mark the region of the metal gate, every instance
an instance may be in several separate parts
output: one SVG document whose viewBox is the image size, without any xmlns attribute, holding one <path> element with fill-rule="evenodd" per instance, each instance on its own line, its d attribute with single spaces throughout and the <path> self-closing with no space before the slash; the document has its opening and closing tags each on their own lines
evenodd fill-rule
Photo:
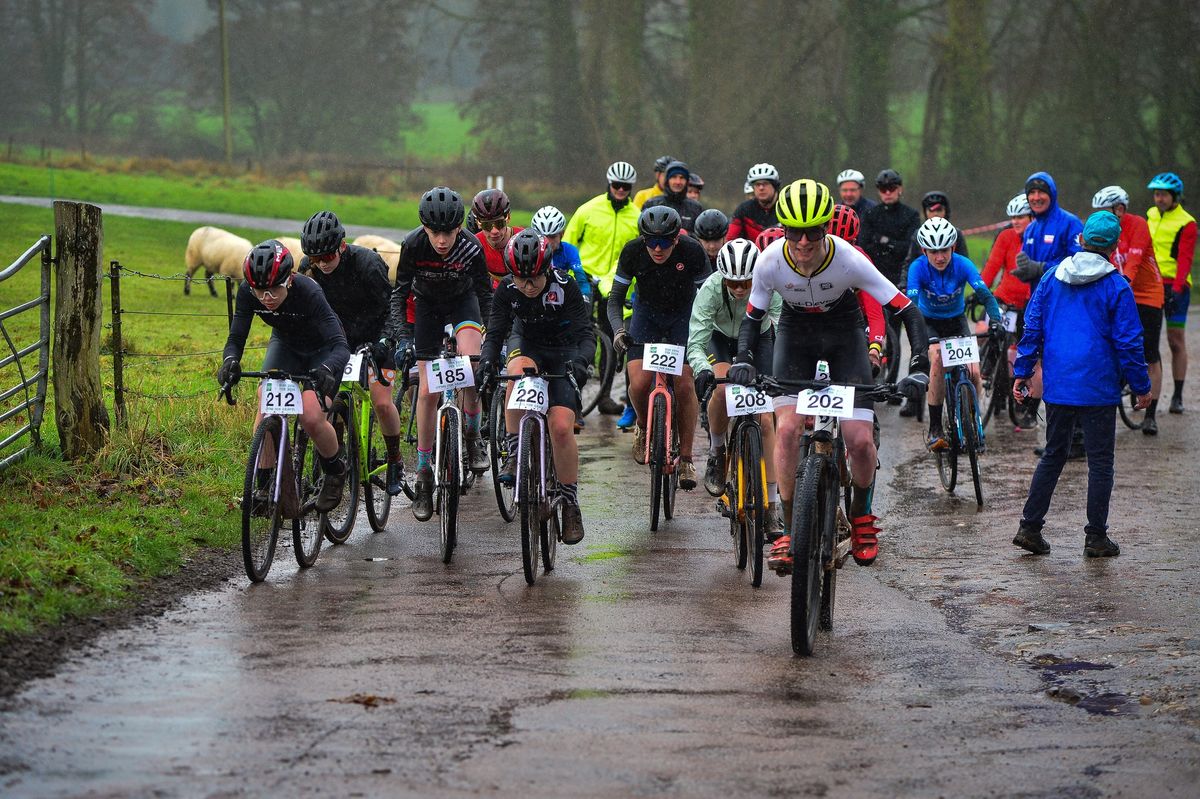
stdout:
<svg viewBox="0 0 1200 799">
<path fill-rule="evenodd" d="M 4 340 L 0 344 L 0 370 L 15 363 L 19 382 L 15 386 L 0 391 L 0 457 L 0 469 L 5 468 L 28 452 L 31 447 L 40 445 L 40 427 L 44 414 L 48 379 L 50 332 L 50 304 L 51 236 L 44 235 L 15 261 L 0 273 L 0 284 L 9 279 L 40 255 L 41 277 L 41 291 L 37 297 L 0 312 L 0 334 Z M 39 337 L 35 342 L 19 348 L 4 321 L 33 309 L 39 309 L 40 316 Z M 14 431 L 8 432 L 4 423 L 25 413 L 24 424 Z M 36 371 L 32 371 L 33 353 L 37 353 Z M 14 406 L 8 406 L 14 396 L 20 401 Z M 28 440 L 21 441 L 28 433 Z"/>
</svg>

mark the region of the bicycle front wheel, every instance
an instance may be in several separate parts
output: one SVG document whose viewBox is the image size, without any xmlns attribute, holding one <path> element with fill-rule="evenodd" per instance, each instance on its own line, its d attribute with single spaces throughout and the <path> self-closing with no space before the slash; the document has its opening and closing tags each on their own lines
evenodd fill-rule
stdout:
<svg viewBox="0 0 1200 799">
<path fill-rule="evenodd" d="M 797 479 L 791 536 L 793 559 L 791 595 L 791 643 L 795 654 L 808 656 L 813 653 L 819 618 L 821 599 L 823 535 L 824 518 L 834 510 L 827 507 L 828 493 L 825 488 L 827 466 L 823 455 L 811 455 L 803 462 Z"/>
<path fill-rule="evenodd" d="M 596 336 L 596 351 L 593 363 L 594 373 L 585 384 L 581 393 L 581 416 L 586 416 L 595 410 L 601 398 L 609 395 L 614 377 L 616 358 L 611 339 L 598 325 L 594 325 Z"/>
<path fill-rule="evenodd" d="M 279 417 L 267 417 L 261 421 L 252 437 L 244 481 L 242 504 L 242 547 L 244 566 L 251 582 L 260 582 L 266 577 L 273 559 L 281 520 L 277 490 L 278 468 L 277 455 L 281 426 Z M 260 465 L 263 460 L 270 461 L 270 466 Z"/>
<path fill-rule="evenodd" d="M 739 471 L 746 476 L 743 484 L 742 507 L 744 521 L 746 561 L 752 586 L 758 588 L 761 584 L 763 573 L 763 557 L 765 530 L 765 520 L 767 504 L 765 496 L 766 484 L 765 461 L 763 460 L 760 429 L 756 423 L 748 422 L 741 425 L 739 453 Z"/>
<path fill-rule="evenodd" d="M 439 516 L 440 536 L 440 552 L 443 563 L 447 564 L 451 562 L 457 539 L 457 517 L 460 494 L 461 478 L 461 461 L 458 417 L 452 413 L 445 413 L 440 416 L 439 446 L 443 449 L 438 480 L 436 503 L 436 510 Z"/>
<path fill-rule="evenodd" d="M 514 483 L 501 483 L 502 466 L 509 454 L 508 449 L 507 430 L 505 420 L 505 389 L 501 386 L 497 386 L 490 397 L 489 430 L 489 450 L 491 466 L 491 474 L 497 503 L 501 516 L 505 522 L 511 522 L 515 517 L 515 504 L 516 500 Z"/>
<path fill-rule="evenodd" d="M 341 502 L 333 509 L 321 515 L 321 524 L 325 536 L 332 544 L 339 545 L 345 543 L 352 531 L 357 513 L 360 491 L 357 444 L 347 398 L 341 397 L 330 413 L 330 420 L 337 434 L 339 443 L 345 452 L 347 469 Z M 320 460 L 314 451 L 312 470 L 313 486 L 319 486 L 323 478 Z"/>
<path fill-rule="evenodd" d="M 982 485 L 978 461 L 979 449 L 981 445 L 980 432 L 980 425 L 975 397 L 970 384 L 964 382 L 958 386 L 958 399 L 959 417 L 963 434 L 963 445 L 967 455 L 978 508 L 983 507 L 983 498 Z"/>
<path fill-rule="evenodd" d="M 527 423 L 522 431 L 518 480 L 520 495 L 519 501 L 521 526 L 522 562 L 526 582 L 531 586 L 535 582 L 538 568 L 539 542 L 543 525 L 542 517 L 541 464 L 541 442 L 535 434 L 535 424 Z"/>
<path fill-rule="evenodd" d="M 365 476 L 362 482 L 362 486 L 368 521 L 372 530 L 379 533 L 385 530 L 390 511 L 392 497 L 387 490 L 387 478 L 388 460 L 386 447 L 375 410 L 372 406 L 368 411 L 366 437 L 366 453 L 360 453 L 365 461 Z"/>
<path fill-rule="evenodd" d="M 654 398 L 651 426 L 647 433 L 650 438 L 650 457 L 649 461 L 651 480 L 651 531 L 657 531 L 663 498 L 665 465 L 667 454 L 666 435 L 666 399 L 660 395 Z"/>
</svg>

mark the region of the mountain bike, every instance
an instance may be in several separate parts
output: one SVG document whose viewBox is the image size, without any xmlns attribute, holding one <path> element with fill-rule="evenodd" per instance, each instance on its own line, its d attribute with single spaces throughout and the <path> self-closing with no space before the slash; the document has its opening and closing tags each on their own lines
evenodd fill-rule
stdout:
<svg viewBox="0 0 1200 799">
<path fill-rule="evenodd" d="M 770 397 L 756 388 L 731 383 L 725 378 L 717 378 L 713 386 L 724 386 L 729 424 L 725 437 L 726 449 L 724 492 L 716 502 L 716 511 L 729 520 L 735 565 L 740 570 L 746 570 L 753 587 L 760 587 L 762 578 L 766 512 L 768 507 L 766 471 L 759 414 L 772 412 Z M 711 396 L 711 390 L 700 402 L 702 427 L 708 432 L 707 404 Z"/>
<path fill-rule="evenodd" d="M 982 386 L 982 394 L 979 399 L 982 422 L 985 430 L 992 419 L 998 417 L 1005 408 L 1014 427 L 1031 428 L 1036 424 L 1036 417 L 1032 418 L 1020 405 L 1012 400 L 1013 367 L 1016 354 L 1018 317 L 1021 311 L 1002 305 L 1004 313 L 1001 323 L 1003 335 L 986 338 L 979 348 L 979 358 Z M 967 300 L 966 312 L 970 321 L 976 323 L 986 320 L 983 304 L 974 295 Z"/>
<path fill-rule="evenodd" d="M 500 375 L 496 377 L 499 387 L 496 394 L 504 396 L 503 382 L 516 382 L 507 404 L 507 409 L 524 411 L 518 431 L 517 466 L 515 493 L 520 514 L 523 570 L 527 584 L 534 584 L 538 570 L 539 550 L 544 573 L 553 570 L 558 540 L 561 535 L 563 499 L 559 495 L 547 419 L 549 404 L 548 381 L 567 378 L 578 392 L 574 378 L 567 369 L 561 374 L 539 374 L 534 367 L 526 367 L 521 375 Z"/>
<path fill-rule="evenodd" d="M 352 531 L 357 512 L 360 488 L 371 529 L 376 532 L 384 531 L 390 511 L 391 497 L 386 490 L 387 452 L 370 394 L 369 381 L 377 373 L 379 382 L 385 386 L 391 385 L 378 368 L 367 345 L 354 352 L 344 368 L 342 387 L 333 404 L 331 415 L 340 441 L 344 444 L 351 469 L 342 503 L 327 514 L 323 526 L 324 537 L 334 544 L 344 544 Z"/>
<path fill-rule="evenodd" d="M 793 560 L 790 609 L 791 644 L 795 654 L 812 655 L 817 629 L 832 630 L 837 574 L 850 553 L 849 485 L 850 477 L 840 419 L 853 417 L 855 397 L 865 396 L 877 402 L 902 397 L 893 384 L 868 385 L 834 384 L 825 379 L 793 381 L 759 376 L 756 387 L 773 397 L 800 391 L 796 412 L 814 417 L 813 426 L 802 436 L 797 466 L 790 542 Z M 818 365 L 818 374 L 828 375 L 828 366 L 822 360 Z M 846 496 L 844 508 L 838 500 Z"/>
<path fill-rule="evenodd" d="M 304 569 L 314 565 L 321 549 L 323 514 L 313 515 L 323 479 L 319 458 L 314 455 L 309 463 L 309 439 L 300 422 L 302 407 L 302 390 L 313 388 L 312 374 L 297 374 L 274 369 L 265 371 L 242 371 L 239 376 L 263 379 L 259 401 L 262 417 L 251 439 L 241 502 L 243 563 L 251 582 L 260 582 L 266 578 L 273 560 L 280 529 L 284 520 L 291 520 L 294 553 L 299 566 Z M 231 384 L 224 384 L 220 390 L 227 403 L 235 405 Z M 322 408 L 329 412 L 325 399 L 318 390 L 317 395 Z"/>
<path fill-rule="evenodd" d="M 983 508 L 983 494 L 978 459 L 986 444 L 985 433 L 975 386 L 970 373 L 969 364 L 980 362 L 977 338 L 991 338 L 990 332 L 965 337 L 941 339 L 931 336 L 930 344 L 941 344 L 945 387 L 943 423 L 948 447 L 935 453 L 940 481 L 946 491 L 953 493 L 957 483 L 959 454 L 965 454 L 968 459 L 977 506 Z"/>
<path fill-rule="evenodd" d="M 678 486 L 679 442 L 678 431 L 673 413 L 674 397 L 673 378 L 682 374 L 685 348 L 679 345 L 646 343 L 644 347 L 643 370 L 655 372 L 655 384 L 648 397 L 649 418 L 647 422 L 645 459 L 650 469 L 651 483 L 651 531 L 658 531 L 660 514 L 667 520 L 672 519 Z"/>
<path fill-rule="evenodd" d="M 517 496 L 515 484 L 501 481 L 502 466 L 509 455 L 509 447 L 505 417 L 506 390 L 504 382 L 497 382 L 492 388 L 486 402 L 489 409 L 487 423 L 490 461 L 493 485 L 499 511 L 505 522 L 512 522 L 516 516 L 516 502 Z"/>
</svg>

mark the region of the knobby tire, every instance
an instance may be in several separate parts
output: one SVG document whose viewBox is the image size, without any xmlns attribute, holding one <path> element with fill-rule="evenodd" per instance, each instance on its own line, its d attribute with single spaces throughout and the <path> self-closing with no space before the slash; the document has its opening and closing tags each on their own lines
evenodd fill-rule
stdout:
<svg viewBox="0 0 1200 799">
<path fill-rule="evenodd" d="M 536 425 L 532 423 L 524 424 L 521 434 L 519 473 L 519 501 L 521 525 L 522 563 L 525 579 L 529 585 L 533 585 L 537 576 L 539 552 L 539 538 L 542 531 L 540 469 L 540 442 L 536 441 L 535 431 Z"/>
<path fill-rule="evenodd" d="M 461 484 L 461 473 L 462 463 L 459 444 L 459 419 L 454 413 L 446 413 L 441 416 L 440 446 L 444 448 L 444 454 L 441 459 L 441 472 L 437 486 L 436 509 L 439 516 L 440 540 L 440 554 L 444 565 L 451 562 L 457 539 L 457 517 Z"/>
<path fill-rule="evenodd" d="M 796 482 L 796 491 L 793 509 L 793 527 L 791 534 L 793 561 L 791 588 L 791 641 L 794 654 L 807 656 L 813 653 L 819 616 L 822 575 L 822 519 L 833 510 L 825 506 L 828 492 L 824 490 L 826 463 L 824 455 L 812 454 L 803 461 Z"/>
<path fill-rule="evenodd" d="M 247 575 L 252 582 L 260 582 L 266 577 L 272 562 L 281 521 L 279 504 L 274 493 L 279 464 L 262 468 L 257 465 L 264 447 L 270 449 L 273 457 L 277 451 L 281 425 L 278 417 L 269 417 L 262 420 L 252 437 L 244 480 L 242 507 L 242 544 L 243 560 Z M 265 485 L 267 497 L 265 505 L 260 514 L 254 514 L 254 495 L 259 484 Z"/>
</svg>

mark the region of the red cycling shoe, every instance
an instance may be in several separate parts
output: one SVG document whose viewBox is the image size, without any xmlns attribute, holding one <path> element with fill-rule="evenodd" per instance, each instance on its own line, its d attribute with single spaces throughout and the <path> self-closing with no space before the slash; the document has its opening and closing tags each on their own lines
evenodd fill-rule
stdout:
<svg viewBox="0 0 1200 799">
<path fill-rule="evenodd" d="M 767 566 L 781 576 L 792 574 L 793 558 L 790 549 L 790 535 L 784 534 L 771 543 L 771 547 L 767 554 Z"/>
<path fill-rule="evenodd" d="M 874 524 L 879 519 L 875 515 L 868 514 L 863 516 L 856 517 L 852 520 L 851 541 L 851 546 L 853 558 L 859 565 L 866 566 L 871 565 L 875 560 L 878 554 L 878 545 L 877 534 L 882 530 Z"/>
</svg>

